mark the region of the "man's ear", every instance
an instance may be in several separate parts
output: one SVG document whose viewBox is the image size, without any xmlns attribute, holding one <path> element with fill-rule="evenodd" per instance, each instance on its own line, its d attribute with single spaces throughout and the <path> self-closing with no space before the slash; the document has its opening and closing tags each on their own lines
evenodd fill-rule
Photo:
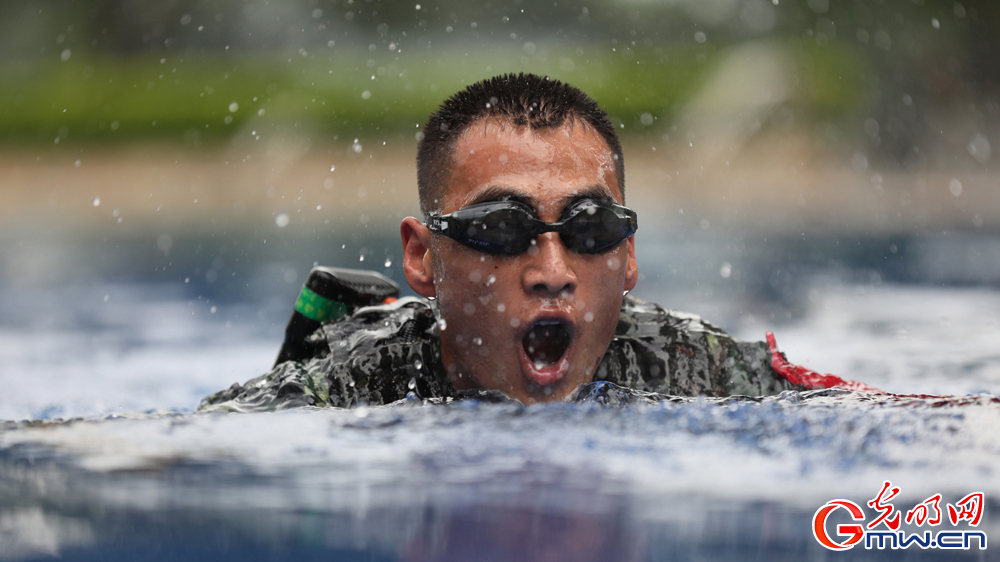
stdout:
<svg viewBox="0 0 1000 562">
<path fill-rule="evenodd" d="M 637 263 L 635 255 L 634 236 L 627 238 L 628 256 L 625 271 L 625 282 L 624 287 L 626 291 L 631 291 L 637 283 L 638 279 L 638 272 Z"/>
<path fill-rule="evenodd" d="M 405 278 L 412 289 L 419 295 L 426 298 L 436 296 L 431 255 L 431 240 L 432 234 L 426 226 L 413 216 L 404 218 L 400 226 L 400 231 L 403 250 L 403 270 Z"/>
</svg>

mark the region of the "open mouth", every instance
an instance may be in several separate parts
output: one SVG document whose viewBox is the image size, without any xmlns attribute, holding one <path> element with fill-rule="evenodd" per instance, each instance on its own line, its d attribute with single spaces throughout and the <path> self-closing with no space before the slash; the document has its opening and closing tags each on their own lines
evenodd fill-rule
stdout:
<svg viewBox="0 0 1000 562">
<path fill-rule="evenodd" d="M 541 321 L 535 324 L 525 335 L 522 343 L 525 353 L 530 361 L 539 369 L 556 364 L 565 353 L 571 342 L 571 335 L 564 322 L 552 320 L 554 321 Z"/>
</svg>

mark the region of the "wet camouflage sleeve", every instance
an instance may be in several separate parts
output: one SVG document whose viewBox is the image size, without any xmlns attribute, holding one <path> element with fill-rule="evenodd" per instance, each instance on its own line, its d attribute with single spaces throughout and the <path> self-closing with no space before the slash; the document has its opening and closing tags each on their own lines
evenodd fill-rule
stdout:
<svg viewBox="0 0 1000 562">
<path fill-rule="evenodd" d="M 309 406 L 351 407 L 360 404 L 386 404 L 406 398 L 408 394 L 425 399 L 440 399 L 458 396 L 446 375 L 440 359 L 440 342 L 435 310 L 425 301 L 409 297 L 392 304 L 365 308 L 327 324 L 309 338 L 317 355 L 303 362 L 291 361 L 278 365 L 265 375 L 206 397 L 199 409 L 239 411 L 280 409 Z M 771 395 L 797 388 L 772 371 L 764 342 L 740 343 L 697 316 L 674 312 L 631 298 L 624 299 L 616 335 L 600 365 L 594 381 L 606 381 L 623 387 L 661 395 L 688 396 Z"/>
<path fill-rule="evenodd" d="M 422 398 L 443 398 L 456 395 L 444 372 L 440 358 L 440 343 L 434 311 L 423 301 L 409 297 L 388 305 L 364 308 L 325 325 L 310 337 L 318 351 L 316 356 L 303 362 L 289 361 L 276 366 L 269 372 L 242 385 L 238 384 L 204 399 L 198 409 L 239 411 L 284 409 L 305 406 L 351 407 L 360 404 L 386 404 L 406 398 L 409 391 Z"/>
<path fill-rule="evenodd" d="M 667 310 L 657 305 L 626 297 L 621 312 L 615 338 L 600 365 L 595 379 L 643 391 L 671 395 L 689 396 L 698 395 L 721 396 L 738 395 L 757 396 L 777 394 L 786 390 L 803 390 L 776 374 L 770 366 L 766 344 L 762 342 L 740 342 L 733 339 L 720 329 L 696 316 Z"/>
</svg>

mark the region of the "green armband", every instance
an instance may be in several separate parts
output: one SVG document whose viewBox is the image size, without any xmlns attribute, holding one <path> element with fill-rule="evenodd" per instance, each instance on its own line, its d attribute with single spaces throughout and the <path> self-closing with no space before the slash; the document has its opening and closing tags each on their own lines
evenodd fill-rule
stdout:
<svg viewBox="0 0 1000 562">
<path fill-rule="evenodd" d="M 346 314 L 348 310 L 347 305 L 341 302 L 326 298 L 314 292 L 307 287 L 303 286 L 302 290 L 295 304 L 295 310 L 308 318 L 316 321 L 323 322 L 337 318 Z"/>
</svg>

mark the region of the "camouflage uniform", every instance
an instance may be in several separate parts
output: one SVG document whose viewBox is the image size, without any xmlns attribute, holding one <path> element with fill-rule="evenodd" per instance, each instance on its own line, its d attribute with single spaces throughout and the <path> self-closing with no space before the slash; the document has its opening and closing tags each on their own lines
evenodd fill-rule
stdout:
<svg viewBox="0 0 1000 562">
<path fill-rule="evenodd" d="M 324 325 L 306 340 L 315 354 L 305 361 L 289 361 L 276 366 L 269 373 L 204 398 L 199 410 L 268 410 L 304 406 L 351 407 L 360 404 L 386 404 L 404 399 L 449 399 L 464 395 L 453 388 L 442 365 L 437 317 L 433 302 L 407 297 L 392 304 L 366 307 Z M 697 316 L 672 311 L 627 296 L 623 302 L 616 334 L 593 379 L 638 391 L 622 395 L 721 396 L 740 395 L 759 396 L 804 389 L 788 382 L 772 370 L 765 342 L 739 342 Z M 605 396 L 613 386 L 593 383 L 582 388 L 577 397 Z M 491 393 L 472 393 L 487 399 Z"/>
</svg>

